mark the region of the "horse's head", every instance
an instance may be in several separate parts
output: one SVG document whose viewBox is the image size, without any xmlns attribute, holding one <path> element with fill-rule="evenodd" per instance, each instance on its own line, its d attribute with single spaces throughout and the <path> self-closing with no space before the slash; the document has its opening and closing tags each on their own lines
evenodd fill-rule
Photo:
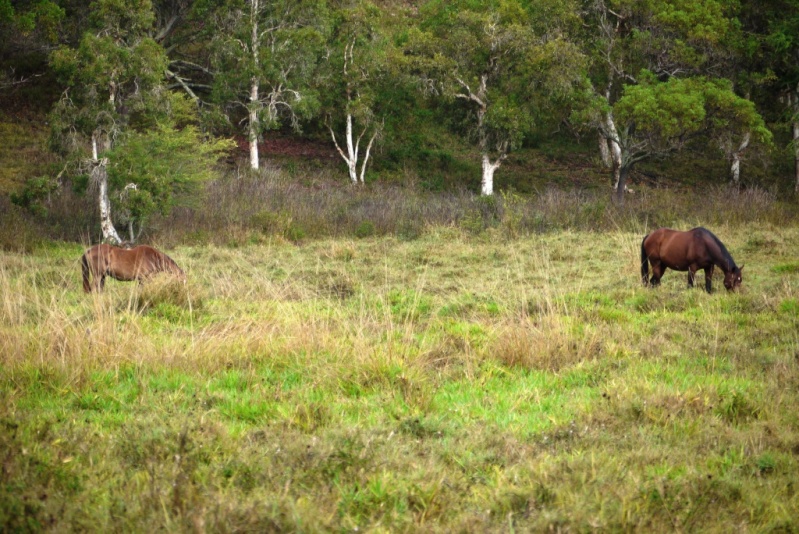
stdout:
<svg viewBox="0 0 799 534">
<path fill-rule="evenodd" d="M 724 284 L 725 288 L 729 291 L 734 291 L 740 288 L 742 281 L 742 273 L 743 265 L 740 267 L 736 267 L 730 270 L 725 273 Z"/>
</svg>

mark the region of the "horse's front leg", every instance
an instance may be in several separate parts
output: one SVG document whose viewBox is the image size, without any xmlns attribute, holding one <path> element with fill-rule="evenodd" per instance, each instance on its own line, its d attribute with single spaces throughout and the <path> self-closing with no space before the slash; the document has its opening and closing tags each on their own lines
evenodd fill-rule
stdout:
<svg viewBox="0 0 799 534">
<path fill-rule="evenodd" d="M 694 266 L 689 266 L 687 280 L 689 289 L 694 287 L 694 284 L 695 276 L 697 268 Z"/>
<path fill-rule="evenodd" d="M 709 295 L 712 291 L 712 278 L 714 271 L 715 266 L 711 264 L 710 266 L 704 269 L 705 275 L 705 288 Z"/>
<path fill-rule="evenodd" d="M 97 292 L 101 292 L 103 289 L 105 276 L 99 272 L 92 271 L 90 284 L 90 291 Z"/>
</svg>

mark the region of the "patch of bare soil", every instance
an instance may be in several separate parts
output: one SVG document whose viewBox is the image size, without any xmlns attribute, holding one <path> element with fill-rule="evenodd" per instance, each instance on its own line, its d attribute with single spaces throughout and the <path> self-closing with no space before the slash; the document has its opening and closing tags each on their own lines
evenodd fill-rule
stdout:
<svg viewBox="0 0 799 534">
<path fill-rule="evenodd" d="M 337 157 L 337 153 L 332 143 L 326 143 L 319 141 L 281 135 L 266 135 L 264 139 L 258 143 L 259 153 L 269 157 L 304 158 L 310 158 L 324 160 L 329 160 Z M 248 140 L 242 137 L 237 137 L 236 140 L 239 150 L 246 154 L 249 152 L 250 144 Z"/>
</svg>

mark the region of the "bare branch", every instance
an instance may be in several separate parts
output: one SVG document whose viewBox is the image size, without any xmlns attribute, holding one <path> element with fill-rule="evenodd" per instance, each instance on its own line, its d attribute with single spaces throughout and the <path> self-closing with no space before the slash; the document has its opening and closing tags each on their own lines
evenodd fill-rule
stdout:
<svg viewBox="0 0 799 534">
<path fill-rule="evenodd" d="M 167 76 L 177 81 L 179 85 L 183 88 L 190 97 L 196 104 L 200 104 L 200 100 L 197 96 L 192 90 L 186 83 L 183 78 L 168 69 L 166 71 Z"/>
</svg>

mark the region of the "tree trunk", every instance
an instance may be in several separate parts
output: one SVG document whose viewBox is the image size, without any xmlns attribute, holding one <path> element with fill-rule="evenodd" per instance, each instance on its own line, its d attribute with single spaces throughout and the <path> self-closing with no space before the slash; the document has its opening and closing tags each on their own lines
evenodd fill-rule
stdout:
<svg viewBox="0 0 799 534">
<path fill-rule="evenodd" d="M 488 154 L 484 153 L 482 157 L 482 170 L 481 193 L 483 195 L 493 195 L 493 179 L 495 171 L 500 167 L 502 157 L 498 158 L 495 162 L 491 162 Z"/>
<path fill-rule="evenodd" d="M 102 160 L 95 160 L 95 166 L 93 171 L 99 183 L 99 199 L 100 207 L 101 227 L 103 235 L 103 240 L 112 244 L 117 245 L 122 241 L 115 228 L 111 216 L 111 207 L 108 193 L 107 176 L 107 159 L 103 158 Z"/>
<path fill-rule="evenodd" d="M 350 178 L 353 184 L 358 184 L 357 167 L 357 158 L 358 160 L 357 147 L 353 144 L 352 121 L 352 116 L 348 112 L 347 116 L 346 127 L 346 137 L 348 156 L 345 160 L 348 166 Z"/>
<path fill-rule="evenodd" d="M 379 132 L 376 128 L 370 139 L 364 154 L 364 158 L 362 163 L 360 175 L 360 181 L 362 184 L 365 183 L 365 172 L 366 168 L 370 155 L 371 150 L 373 143 Z M 382 130 L 382 126 L 378 129 Z"/>
<path fill-rule="evenodd" d="M 799 195 L 799 85 L 798 85 L 792 97 L 793 110 L 792 133 L 794 151 L 795 167 L 795 192 Z"/>
<path fill-rule="evenodd" d="M 741 156 L 748 146 L 750 142 L 751 136 L 751 132 L 746 132 L 737 150 L 733 151 L 731 158 L 731 176 L 732 182 L 736 185 L 738 185 L 740 180 L 740 174 Z"/>
<path fill-rule="evenodd" d="M 92 135 L 92 163 L 91 178 L 98 184 L 99 194 L 99 203 L 101 223 L 101 228 L 103 236 L 103 241 L 116 245 L 122 242 L 113 224 L 111 217 L 111 208 L 110 199 L 108 193 L 108 181 L 107 166 L 108 162 L 107 158 L 98 159 L 97 141 L 96 135 Z"/>
<path fill-rule="evenodd" d="M 608 137 L 606 141 L 610 163 L 608 166 L 612 171 L 612 176 L 613 192 L 618 189 L 621 178 L 620 174 L 622 167 L 622 151 L 618 141 L 619 138 L 614 118 L 610 112 L 605 115 L 604 122 L 605 135 Z"/>
<path fill-rule="evenodd" d="M 629 173 L 629 167 L 625 166 L 620 166 L 618 174 L 619 177 L 616 188 L 613 189 L 612 195 L 613 203 L 618 206 L 624 206 L 624 196 L 626 188 L 626 180 Z"/>
<path fill-rule="evenodd" d="M 611 158 L 611 153 L 610 149 L 609 140 L 600 132 L 598 132 L 598 143 L 602 164 L 608 169 L 612 168 L 613 162 Z"/>
<path fill-rule="evenodd" d="M 259 122 L 257 108 L 259 101 L 259 85 L 256 79 L 252 78 L 250 95 L 249 118 L 249 132 L 250 154 L 250 164 L 252 170 L 259 170 L 258 134 L 258 128 Z"/>
<path fill-rule="evenodd" d="M 364 128 L 357 140 L 353 139 L 353 123 L 352 115 L 348 114 L 346 124 L 346 133 L 347 153 L 345 153 L 338 143 L 333 129 L 330 125 L 328 127 L 337 150 L 347 165 L 349 176 L 352 184 L 365 183 L 365 172 L 373 143 L 379 132 L 379 128 L 375 129 L 370 138 L 364 154 L 364 158 L 361 167 L 359 176 L 357 166 L 360 150 L 360 140 L 367 130 L 368 126 Z"/>
<path fill-rule="evenodd" d="M 794 147 L 795 169 L 795 177 L 796 181 L 795 188 L 795 192 L 799 195 L 799 120 L 795 120 L 793 123 L 793 139 Z"/>
<path fill-rule="evenodd" d="M 258 136 L 259 124 L 258 112 L 260 103 L 259 98 L 259 81 L 254 75 L 251 79 L 249 110 L 249 130 L 250 156 L 250 165 L 252 170 L 259 170 Z M 260 41 L 258 21 L 259 9 L 259 0 L 252 0 L 251 5 L 250 17 L 251 31 L 251 50 L 254 69 L 258 73 L 259 65 L 259 51 Z"/>
</svg>

